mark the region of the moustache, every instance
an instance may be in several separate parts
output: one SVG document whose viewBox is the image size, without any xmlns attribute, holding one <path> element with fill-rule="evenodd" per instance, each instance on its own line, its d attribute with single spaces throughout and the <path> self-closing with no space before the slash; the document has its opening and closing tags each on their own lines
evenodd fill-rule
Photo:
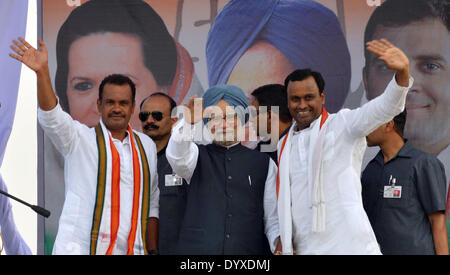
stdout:
<svg viewBox="0 0 450 275">
<path fill-rule="evenodd" d="M 143 128 L 144 130 L 148 130 L 152 129 L 156 130 L 160 128 L 160 127 L 152 123 L 148 123 L 150 124 L 146 124 Z"/>
<path fill-rule="evenodd" d="M 108 115 L 109 118 L 114 117 L 121 117 L 125 118 L 126 116 L 126 115 L 122 113 L 117 113 L 113 112 Z"/>
</svg>

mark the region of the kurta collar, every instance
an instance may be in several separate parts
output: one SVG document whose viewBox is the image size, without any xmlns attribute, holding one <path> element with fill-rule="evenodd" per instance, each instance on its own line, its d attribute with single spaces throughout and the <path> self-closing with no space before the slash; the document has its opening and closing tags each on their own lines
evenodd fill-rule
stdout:
<svg viewBox="0 0 450 275">
<path fill-rule="evenodd" d="M 237 143 L 228 147 L 223 146 L 213 143 L 212 142 L 211 147 L 215 150 L 221 152 L 233 152 L 237 151 L 242 150 L 243 147 L 241 143 Z"/>
<path fill-rule="evenodd" d="M 126 131 L 126 135 L 123 141 L 118 140 L 124 144 L 131 144 L 130 141 L 130 137 L 128 133 L 128 131 Z M 113 141 L 119 139 L 115 139 L 112 135 L 110 131 L 103 122 L 101 118 L 100 121 L 100 122 L 104 127 L 107 131 L 108 135 L 110 136 Z"/>
</svg>

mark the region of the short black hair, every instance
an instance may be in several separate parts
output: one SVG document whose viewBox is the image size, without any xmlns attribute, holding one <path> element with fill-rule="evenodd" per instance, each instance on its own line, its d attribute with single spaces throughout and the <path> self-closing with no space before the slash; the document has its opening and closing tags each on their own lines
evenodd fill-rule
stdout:
<svg viewBox="0 0 450 275">
<path fill-rule="evenodd" d="M 101 102 L 103 94 L 104 86 L 107 84 L 112 84 L 121 86 L 125 85 L 129 85 L 131 89 L 132 95 L 132 102 L 135 102 L 136 88 L 134 83 L 129 77 L 119 74 L 114 74 L 106 77 L 101 83 L 99 89 L 99 98 Z"/>
<path fill-rule="evenodd" d="M 378 26 L 391 27 L 399 27 L 407 25 L 414 22 L 422 21 L 429 18 L 440 20 L 450 32 L 450 0 L 387 0 L 374 10 L 366 26 L 364 36 L 364 45 L 368 42 L 372 40 Z M 365 49 L 366 66 L 369 64 L 370 56 L 370 52 Z"/>
<path fill-rule="evenodd" d="M 395 117 L 394 116 L 393 122 L 394 120 L 394 128 L 397 133 L 402 137 L 403 137 L 404 130 L 406 122 L 407 114 L 406 107 L 405 110 L 401 113 Z"/>
<path fill-rule="evenodd" d="M 164 97 L 169 101 L 170 105 L 170 111 L 172 112 L 175 107 L 176 109 L 177 105 L 173 98 L 166 94 L 161 92 L 157 92 L 150 95 L 144 99 L 142 101 L 140 104 L 140 110 L 142 110 L 142 108 L 145 102 L 149 99 L 153 97 L 158 96 Z"/>
<path fill-rule="evenodd" d="M 286 122 L 292 121 L 292 117 L 289 111 L 288 106 L 287 94 L 285 86 L 278 84 L 270 84 L 259 87 L 253 91 L 251 95 L 255 97 L 258 102 L 260 106 L 267 106 L 269 111 L 271 107 L 275 106 L 279 107 L 279 116 L 281 121 Z"/>
<path fill-rule="evenodd" d="M 319 72 L 313 71 L 311 69 L 307 68 L 308 69 L 298 69 L 294 71 L 286 77 L 284 84 L 287 90 L 289 82 L 294 81 L 302 81 L 311 76 L 314 78 L 317 85 L 319 89 L 319 94 L 321 95 L 324 91 L 325 86 L 325 82 L 322 76 Z"/>
<path fill-rule="evenodd" d="M 56 49 L 57 69 L 55 77 L 55 87 L 63 109 L 70 112 L 67 95 L 67 80 L 69 68 L 69 51 L 72 44 L 78 39 L 92 34 L 115 33 L 122 33 L 137 37 L 141 41 L 142 45 L 143 62 L 148 69 L 153 75 L 158 86 L 165 87 L 171 85 L 176 72 L 178 56 L 175 41 L 168 31 L 166 25 L 162 19 L 150 5 L 141 0 L 90 0 L 72 11 L 60 29 L 57 36 Z"/>
</svg>

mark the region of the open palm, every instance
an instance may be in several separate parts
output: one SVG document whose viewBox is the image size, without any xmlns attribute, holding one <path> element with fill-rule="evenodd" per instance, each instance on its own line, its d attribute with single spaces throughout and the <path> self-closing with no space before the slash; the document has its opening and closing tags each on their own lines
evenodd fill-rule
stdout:
<svg viewBox="0 0 450 275">
<path fill-rule="evenodd" d="M 15 40 L 12 42 L 16 45 L 11 45 L 11 48 L 17 55 L 10 53 L 9 55 L 13 58 L 21 62 L 27 66 L 34 71 L 37 72 L 44 68 L 48 67 L 48 53 L 45 44 L 39 39 L 40 50 L 38 50 L 33 47 L 26 41 L 22 38 L 19 38 L 19 42 Z"/>
<path fill-rule="evenodd" d="M 403 71 L 409 69 L 409 61 L 406 55 L 398 48 L 393 45 L 385 39 L 380 39 L 382 40 L 377 40 L 371 41 L 367 43 L 367 50 L 377 55 L 380 60 L 384 61 L 387 67 L 392 70 L 399 71 Z"/>
</svg>

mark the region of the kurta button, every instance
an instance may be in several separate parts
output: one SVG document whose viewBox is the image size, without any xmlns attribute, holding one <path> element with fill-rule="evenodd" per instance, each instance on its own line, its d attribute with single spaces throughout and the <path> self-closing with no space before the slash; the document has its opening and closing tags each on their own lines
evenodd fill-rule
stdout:
<svg viewBox="0 0 450 275">
<path fill-rule="evenodd" d="M 230 238 L 230 234 L 226 234 L 226 238 Z"/>
<path fill-rule="evenodd" d="M 232 216 L 232 214 L 228 214 L 228 217 L 231 218 Z"/>
<path fill-rule="evenodd" d="M 228 161 L 231 161 L 231 158 L 227 158 Z"/>
<path fill-rule="evenodd" d="M 231 180 L 232 178 L 232 176 L 228 176 L 228 180 Z"/>
</svg>

